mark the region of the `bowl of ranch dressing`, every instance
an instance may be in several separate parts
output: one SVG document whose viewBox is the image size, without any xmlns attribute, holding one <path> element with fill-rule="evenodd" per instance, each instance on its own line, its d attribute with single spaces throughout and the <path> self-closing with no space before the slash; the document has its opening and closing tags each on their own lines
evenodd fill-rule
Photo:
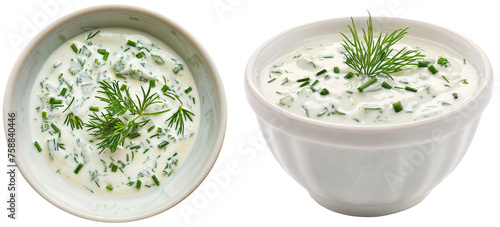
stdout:
<svg viewBox="0 0 500 227">
<path fill-rule="evenodd" d="M 4 113 L 15 113 L 16 119 L 17 150 L 15 161 L 20 171 L 31 186 L 43 197 L 56 206 L 72 214 L 95 221 L 118 222 L 136 220 L 152 216 L 173 207 L 193 192 L 208 174 L 215 162 L 221 148 L 226 126 L 226 103 L 224 90 L 217 70 L 208 54 L 192 36 L 172 21 L 156 13 L 135 7 L 117 6 L 100 6 L 77 11 L 58 20 L 46 28 L 35 37 L 22 53 L 12 71 L 5 94 Z"/>
<path fill-rule="evenodd" d="M 354 216 L 380 216 L 402 211 L 419 203 L 458 165 L 472 140 L 482 112 L 488 104 L 492 89 L 492 68 L 487 58 L 480 48 L 463 36 L 447 29 L 417 21 L 394 18 L 357 17 L 333 19 L 309 24 L 294 28 L 277 35 L 262 45 L 251 57 L 246 69 L 245 88 L 248 101 L 255 113 L 268 146 L 279 164 L 321 205 L 333 211 Z"/>
</svg>

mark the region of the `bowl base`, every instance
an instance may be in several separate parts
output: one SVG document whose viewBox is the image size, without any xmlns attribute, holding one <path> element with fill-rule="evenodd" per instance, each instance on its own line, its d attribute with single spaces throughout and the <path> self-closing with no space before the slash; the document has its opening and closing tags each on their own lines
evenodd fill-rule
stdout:
<svg viewBox="0 0 500 227">
<path fill-rule="evenodd" d="M 320 196 L 310 193 L 311 197 L 319 204 L 324 207 L 332 211 L 343 214 L 352 216 L 367 217 L 374 217 L 392 214 L 408 209 L 416 205 L 426 198 L 429 192 L 410 200 L 405 201 L 400 203 L 380 205 L 357 205 L 341 203 L 332 200 L 326 199 Z"/>
</svg>

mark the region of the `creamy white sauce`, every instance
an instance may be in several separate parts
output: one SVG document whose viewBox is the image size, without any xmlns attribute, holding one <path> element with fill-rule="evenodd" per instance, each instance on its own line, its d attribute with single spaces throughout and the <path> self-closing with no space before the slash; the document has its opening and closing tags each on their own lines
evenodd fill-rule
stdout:
<svg viewBox="0 0 500 227">
<path fill-rule="evenodd" d="M 178 170 L 188 156 L 196 136 L 199 122 L 199 98 L 195 83 L 190 71 L 185 62 L 169 47 L 158 39 L 140 31 L 123 28 L 101 28 L 97 34 L 97 30 L 86 32 L 71 39 L 59 47 L 47 60 L 37 77 L 30 101 L 30 114 L 33 142 L 38 144 L 41 150 L 38 154 L 45 157 L 48 165 L 53 166 L 55 172 L 75 186 L 91 193 L 113 196 L 130 196 L 156 189 Z M 83 123 L 89 123 L 91 113 L 89 107 L 98 107 L 97 115 L 104 111 L 108 104 L 100 100 L 96 96 L 106 97 L 101 91 L 99 81 L 118 81 L 120 85 L 126 84 L 130 90 L 131 97 L 137 102 L 136 95 L 142 99 L 141 87 L 147 92 L 151 80 L 155 83 L 150 92 L 158 94 L 159 102 L 148 107 L 145 112 L 154 112 L 170 109 L 170 111 L 154 116 L 141 116 L 138 120 L 151 120 L 137 130 L 141 136 L 134 138 L 126 137 L 124 146 L 119 146 L 113 154 L 107 149 L 98 149 L 98 144 L 101 140 L 90 135 L 90 131 L 84 125 L 82 129 L 72 128 L 63 122 L 70 113 L 81 118 Z M 169 127 L 167 121 L 183 102 L 182 107 L 193 112 L 192 121 L 185 119 L 184 133 L 178 134 L 175 126 Z M 168 86 L 168 92 L 178 95 L 179 101 L 165 95 L 164 85 Z M 125 122 L 136 117 L 128 113 L 120 117 Z M 50 98 L 63 101 L 60 105 L 50 104 Z M 135 46 L 126 43 L 130 40 L 134 42 Z M 169 142 L 160 149 L 159 144 Z M 89 33 L 96 35 L 89 39 Z M 60 94 L 66 88 L 65 95 Z M 79 50 L 74 51 L 72 45 Z M 59 133 L 51 125 L 59 129 Z M 75 173 L 80 164 L 81 168 Z"/>
<path fill-rule="evenodd" d="M 316 120 L 335 123 L 360 125 L 395 124 L 416 121 L 443 114 L 456 108 L 469 99 L 473 94 L 478 86 L 477 72 L 464 58 L 448 47 L 431 41 L 418 38 L 407 35 L 398 43 L 393 46 L 395 53 L 405 47 L 409 49 L 417 49 L 426 56 L 422 59 L 435 67 L 439 71 L 433 75 L 427 67 L 410 66 L 408 70 L 392 74 L 393 80 L 388 77 L 378 77 L 377 82 L 367 87 L 362 93 L 356 89 L 370 79 L 359 76 L 354 76 L 349 79 L 343 77 L 349 72 L 356 73 L 344 63 L 345 58 L 341 51 L 345 49 L 341 46 L 342 38 L 339 34 L 326 37 L 322 37 L 311 41 L 306 45 L 292 47 L 267 66 L 260 77 L 260 83 L 265 96 L 271 101 L 282 108 L 296 115 Z M 393 107 L 393 103 L 401 102 L 403 110 L 397 113 Z M 436 62 L 440 57 L 447 59 L 449 63 L 441 65 Z M 380 86 L 384 81 L 394 88 L 387 89 Z M 417 89 L 417 92 L 406 90 L 406 86 Z M 321 95 L 321 91 L 326 88 L 328 94 Z M 338 67 L 339 73 L 334 73 L 334 67 Z M 317 75 L 323 69 L 327 71 Z"/>
</svg>

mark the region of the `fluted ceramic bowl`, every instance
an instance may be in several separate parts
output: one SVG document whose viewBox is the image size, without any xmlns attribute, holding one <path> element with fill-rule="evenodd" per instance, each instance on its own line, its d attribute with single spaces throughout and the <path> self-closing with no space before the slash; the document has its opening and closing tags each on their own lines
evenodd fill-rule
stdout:
<svg viewBox="0 0 500 227">
<path fill-rule="evenodd" d="M 75 12 L 60 19 L 50 25 L 34 38 L 21 54 L 13 69 L 8 82 L 4 100 L 4 116 L 8 117 L 8 113 L 15 113 L 17 150 L 15 160 L 20 171 L 29 184 L 42 196 L 56 206 L 72 214 L 92 220 L 112 222 L 130 221 L 148 217 L 164 211 L 176 205 L 194 191 L 209 173 L 217 158 L 222 145 L 226 124 L 226 101 L 223 86 L 216 68 L 208 54 L 193 37 L 175 23 L 159 14 L 135 7 L 114 5 L 94 7 Z M 33 146 L 29 122 L 29 108 L 30 91 L 34 85 L 35 78 L 48 56 L 68 39 L 87 31 L 101 27 L 119 27 L 132 28 L 148 33 L 164 42 L 184 59 L 192 73 L 202 102 L 200 102 L 202 116 L 200 120 L 200 127 L 193 148 L 182 167 L 173 175 L 171 179 L 156 190 L 133 197 L 116 198 L 93 195 L 76 188 L 58 176 L 41 156 L 33 154 L 37 152 Z M 8 120 L 4 120 L 6 136 L 8 129 Z"/>
<path fill-rule="evenodd" d="M 430 24 L 411 20 L 392 18 L 373 18 L 375 33 L 392 31 L 398 28 L 410 27 L 411 35 L 434 41 L 450 47 L 463 56 L 475 67 L 479 76 L 479 84 L 475 93 L 467 102 L 450 112 L 424 120 L 401 124 L 368 126 L 360 125 L 347 125 L 321 122 L 301 117 L 285 111 L 264 97 L 259 76 L 266 76 L 263 72 L 265 66 L 281 55 L 290 47 L 321 36 L 340 32 L 349 33 L 347 25 L 351 23 L 350 18 L 340 18 L 313 23 L 298 27 L 279 34 L 265 43 L 253 54 L 247 66 L 245 78 L 245 88 L 248 101 L 255 113 L 268 146 L 276 159 L 286 172 L 302 185 L 319 204 L 331 210 L 341 213 L 358 216 L 380 216 L 404 210 L 419 203 L 448 175 L 453 171 L 466 152 L 472 140 L 482 112 L 488 104 L 492 89 L 492 68 L 485 54 L 470 40 L 452 31 Z M 368 17 L 353 18 L 356 24 L 365 24 Z"/>
</svg>

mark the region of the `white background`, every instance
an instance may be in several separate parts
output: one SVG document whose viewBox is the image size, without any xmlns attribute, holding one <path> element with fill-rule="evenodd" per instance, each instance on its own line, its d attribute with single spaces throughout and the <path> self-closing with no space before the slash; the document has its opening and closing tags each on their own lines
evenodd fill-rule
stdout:
<svg viewBox="0 0 500 227">
<path fill-rule="evenodd" d="M 454 226 L 500 226 L 500 153 L 499 142 L 500 83 L 496 81 L 493 97 L 484 114 L 474 140 L 463 160 L 453 173 L 434 189 L 424 201 L 411 209 L 396 214 L 374 218 L 351 217 L 332 212 L 315 203 L 306 192 L 281 169 L 263 142 L 253 113 L 247 104 L 243 89 L 244 68 L 252 53 L 264 42 L 284 30 L 306 23 L 324 19 L 352 16 L 366 16 L 368 9 L 373 16 L 386 16 L 407 18 L 433 23 L 456 31 L 471 39 L 481 47 L 490 59 L 495 71 L 499 70 L 500 53 L 498 33 L 499 12 L 493 1 L 447 1 L 443 0 L 423 1 L 384 0 L 370 1 L 345 0 L 341 1 L 232 0 L 136 1 L 123 0 L 117 1 L 97 0 L 75 1 L 38 0 L 24 1 L 16 0 L 3 7 L 0 15 L 2 52 L 0 56 L 0 94 L 4 93 L 7 78 L 18 56 L 26 44 L 39 30 L 60 17 L 76 10 L 99 4 L 121 4 L 136 5 L 162 14 L 178 23 L 197 38 L 210 54 L 218 68 L 226 90 L 228 105 L 228 124 L 226 138 L 218 160 L 209 176 L 195 192 L 177 206 L 161 214 L 139 221 L 119 224 L 123 226 L 353 226 Z M 52 226 L 108 226 L 112 224 L 91 221 L 74 216 L 55 207 L 40 196 L 29 186 L 21 175 L 17 176 L 18 207 L 16 220 L 7 219 L 8 182 L 6 141 L 2 138 L 0 144 L 0 227 L 11 227 L 48 224 Z M 216 179 L 222 175 L 229 176 L 224 182 Z M 228 166 L 237 166 L 236 171 L 227 171 Z M 19 43 L 12 42 L 11 37 L 21 38 Z"/>
</svg>

